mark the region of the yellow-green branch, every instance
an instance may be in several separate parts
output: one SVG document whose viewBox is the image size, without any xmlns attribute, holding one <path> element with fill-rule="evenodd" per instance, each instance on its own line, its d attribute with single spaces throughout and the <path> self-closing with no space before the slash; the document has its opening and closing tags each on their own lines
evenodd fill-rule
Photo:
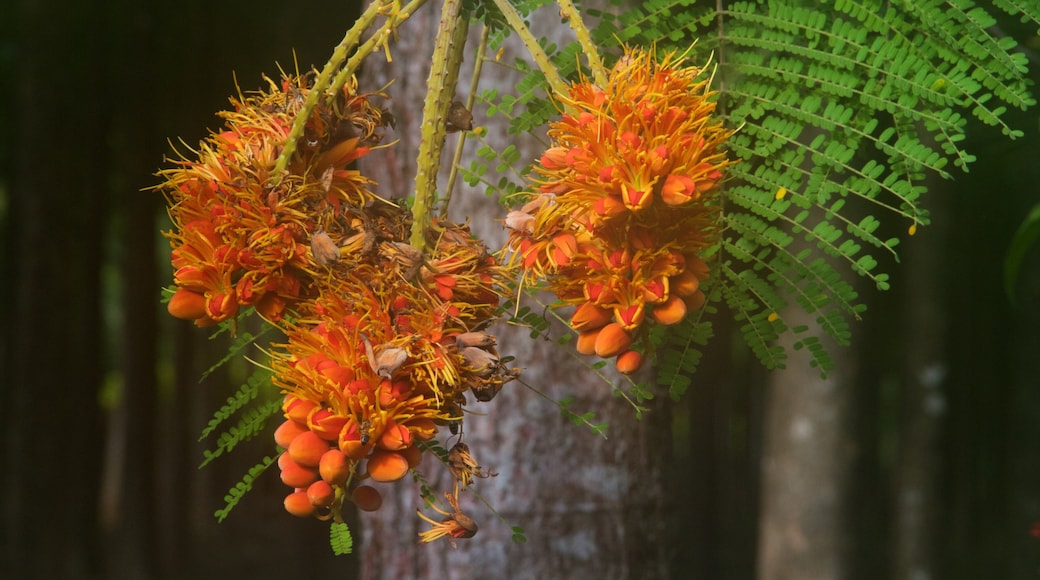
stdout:
<svg viewBox="0 0 1040 580">
<path fill-rule="evenodd" d="M 588 61 L 595 82 L 602 88 L 607 88 L 607 75 L 596 44 L 592 40 L 591 35 L 576 7 L 571 0 L 557 0 L 561 10 L 561 15 L 566 18 L 576 36 L 578 42 L 582 48 Z"/>
<path fill-rule="evenodd" d="M 396 33 L 396 28 L 410 17 L 416 11 L 425 4 L 427 0 L 414 0 L 397 10 L 392 11 L 384 25 L 359 47 L 355 54 L 348 59 L 344 67 L 337 75 L 331 86 L 330 97 L 338 93 L 359 67 L 364 58 L 371 54 L 381 47 L 385 47 L 391 36 Z"/>
<path fill-rule="evenodd" d="M 482 31 L 475 59 L 467 101 L 465 105 L 467 110 L 472 111 L 474 106 L 487 45 L 490 29 L 485 25 Z M 458 174 L 458 166 L 461 161 L 464 146 L 466 139 L 466 132 L 460 132 L 452 159 L 448 180 L 440 210 L 441 219 L 446 219 L 449 205 Z"/>
<path fill-rule="evenodd" d="M 271 176 L 274 180 L 279 179 L 285 170 L 295 152 L 297 141 L 303 133 L 306 122 L 321 96 L 329 85 L 333 75 L 346 59 L 347 53 L 357 45 L 363 33 L 375 19 L 394 0 L 380 0 L 372 3 L 348 31 L 318 76 L 294 122 L 286 141 L 273 169 Z"/>
<path fill-rule="evenodd" d="M 416 186 L 412 212 L 413 220 L 410 243 L 421 252 L 425 249 L 426 230 L 428 226 L 430 207 L 435 194 L 441 154 L 446 136 L 446 117 L 454 95 L 468 30 L 468 19 L 463 13 L 461 0 L 444 0 L 433 52 L 426 99 L 424 104 L 417 164 Z"/>
<path fill-rule="evenodd" d="M 534 36 L 527 27 L 521 16 L 508 0 L 494 0 L 495 4 L 503 14 L 510 27 L 518 36 L 549 83 L 553 92 L 563 96 L 568 94 L 568 86 Z"/>
</svg>

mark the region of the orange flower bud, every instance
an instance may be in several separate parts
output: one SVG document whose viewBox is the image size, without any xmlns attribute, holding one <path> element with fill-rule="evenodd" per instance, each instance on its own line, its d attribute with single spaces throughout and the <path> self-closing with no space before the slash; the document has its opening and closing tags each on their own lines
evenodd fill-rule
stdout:
<svg viewBox="0 0 1040 580">
<path fill-rule="evenodd" d="M 698 290 L 698 291 L 691 295 L 684 298 L 688 311 L 695 311 L 701 308 L 706 303 L 706 297 L 703 291 Z"/>
<path fill-rule="evenodd" d="M 284 503 L 285 510 L 292 515 L 304 518 L 312 516 L 315 511 L 315 507 L 309 500 L 307 492 L 303 491 L 297 491 L 286 496 Z"/>
<path fill-rule="evenodd" d="M 347 481 L 351 471 L 351 467 L 348 459 L 344 453 L 338 449 L 331 449 L 323 454 L 319 462 L 319 474 L 322 479 L 327 482 L 334 485 L 341 485 Z"/>
<path fill-rule="evenodd" d="M 351 498 L 360 510 L 370 512 L 378 510 L 381 506 L 382 502 L 382 498 L 380 492 L 373 487 L 365 485 L 362 485 L 355 488 L 352 493 Z"/>
<path fill-rule="evenodd" d="M 205 297 L 201 294 L 192 290 L 183 287 L 178 289 L 171 298 L 167 305 L 168 311 L 171 315 L 177 318 L 187 320 L 195 320 L 206 316 Z"/>
<path fill-rule="evenodd" d="M 652 316 L 657 323 L 664 325 L 673 325 L 683 320 L 687 313 L 687 306 L 683 298 L 677 295 L 673 295 L 666 301 L 653 307 Z"/>
<path fill-rule="evenodd" d="M 308 415 L 307 427 L 321 438 L 327 441 L 337 441 L 339 434 L 347 420 L 346 416 L 337 415 L 326 409 L 317 407 Z"/>
<path fill-rule="evenodd" d="M 687 268 L 678 274 L 669 279 L 670 285 L 675 294 L 685 297 L 691 295 L 699 289 L 700 285 L 700 280 L 697 276 L 691 269 Z"/>
<path fill-rule="evenodd" d="M 306 428 L 295 421 L 291 420 L 286 420 L 275 430 L 274 437 L 276 444 L 287 449 L 294 438 L 306 431 Z"/>
<path fill-rule="evenodd" d="M 300 465 L 294 461 L 290 457 L 284 460 L 280 459 L 279 464 L 281 468 L 281 479 L 286 485 L 296 488 L 305 488 L 318 479 L 318 472 L 316 468 L 306 467 Z M 288 453 L 286 452 L 283 457 Z"/>
<path fill-rule="evenodd" d="M 308 430 L 295 437 L 290 444 L 288 448 L 288 452 L 294 461 L 303 466 L 316 468 L 319 464 L 321 458 L 324 453 L 329 450 L 329 443 L 314 432 Z"/>
<path fill-rule="evenodd" d="M 412 442 L 412 435 L 408 428 L 395 422 L 391 419 L 387 423 L 377 443 L 377 447 L 393 451 L 399 450 L 409 446 Z"/>
<path fill-rule="evenodd" d="M 626 330 L 630 331 L 635 329 L 643 322 L 645 314 L 645 305 L 640 303 L 622 308 L 618 307 L 614 309 L 614 319 Z"/>
<path fill-rule="evenodd" d="M 594 348 L 596 355 L 605 358 L 613 357 L 627 349 L 631 344 L 633 340 L 631 336 L 624 329 L 619 323 L 615 322 L 603 327 L 596 338 Z"/>
<path fill-rule="evenodd" d="M 407 426 L 414 436 L 424 440 L 429 440 L 436 436 L 438 428 L 433 419 L 422 417 L 408 421 Z"/>
<path fill-rule="evenodd" d="M 592 303 L 587 302 L 578 306 L 571 318 L 570 324 L 572 328 L 578 331 L 583 331 L 597 329 L 611 322 L 612 315 L 610 311 Z"/>
<path fill-rule="evenodd" d="M 287 418 L 291 419 L 301 424 L 306 424 L 307 418 L 313 409 L 317 407 L 317 404 L 311 401 L 297 398 L 289 394 L 286 398 L 282 408 L 285 413 Z"/>
<path fill-rule="evenodd" d="M 595 354 L 595 343 L 601 328 L 596 329 L 579 333 L 576 344 L 576 351 L 581 354 L 586 355 L 591 355 Z"/>
<path fill-rule="evenodd" d="M 323 480 L 319 480 L 310 485 L 305 492 L 311 504 L 317 507 L 326 507 L 332 504 L 335 498 L 335 492 L 330 484 Z"/>
<path fill-rule="evenodd" d="M 620 373 L 628 375 L 634 373 L 642 366 L 643 358 L 641 354 L 633 350 L 628 350 L 618 355 L 615 361 L 616 368 Z"/>
<path fill-rule="evenodd" d="M 418 446 L 413 445 L 399 451 L 407 460 L 409 468 L 415 468 L 421 463 L 422 457 L 421 451 Z"/>
<path fill-rule="evenodd" d="M 696 182 L 688 176 L 671 174 L 666 178 L 661 190 L 661 197 L 665 204 L 672 206 L 677 206 L 685 204 L 699 197 L 700 193 L 695 186 Z"/>
<path fill-rule="evenodd" d="M 367 465 L 368 474 L 374 481 L 383 482 L 391 482 L 401 479 L 407 473 L 409 468 L 408 459 L 403 455 L 395 451 L 391 451 L 376 449 L 371 455 L 368 460 Z"/>
</svg>

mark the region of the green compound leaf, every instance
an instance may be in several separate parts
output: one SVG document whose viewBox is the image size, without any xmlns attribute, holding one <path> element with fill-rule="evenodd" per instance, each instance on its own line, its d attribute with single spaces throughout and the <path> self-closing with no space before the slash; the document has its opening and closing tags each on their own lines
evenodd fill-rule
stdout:
<svg viewBox="0 0 1040 580">
<path fill-rule="evenodd" d="M 225 506 L 213 514 L 220 523 L 225 519 L 246 493 L 252 489 L 253 483 L 266 469 L 276 462 L 278 455 L 273 455 L 264 458 L 261 462 L 250 468 L 240 481 L 228 491 L 224 498 L 225 502 Z"/>
<path fill-rule="evenodd" d="M 353 540 L 349 528 L 346 523 L 338 522 L 333 522 L 330 527 L 330 543 L 333 553 L 338 556 L 351 554 L 353 547 Z"/>
</svg>

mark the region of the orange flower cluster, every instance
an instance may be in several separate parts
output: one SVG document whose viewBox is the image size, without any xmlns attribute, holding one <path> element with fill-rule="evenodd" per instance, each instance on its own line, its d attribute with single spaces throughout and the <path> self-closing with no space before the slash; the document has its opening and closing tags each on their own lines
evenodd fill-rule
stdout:
<svg viewBox="0 0 1040 580">
<path fill-rule="evenodd" d="M 284 499 L 285 510 L 299 516 L 333 517 L 346 500 L 367 511 L 380 508 L 382 495 L 371 483 L 397 481 L 422 460 L 422 442 L 433 440 L 442 425 L 458 434 L 469 393 L 478 401 L 489 401 L 520 371 L 504 366 L 492 335 L 483 331 L 496 317 L 506 271 L 465 225 L 435 221 L 428 226 L 424 252 L 409 244 L 410 212 L 370 192 L 371 182 L 350 166 L 379 142 L 386 115 L 350 84 L 337 94 L 319 99 L 284 173 L 275 174 L 275 167 L 309 92 L 306 77 L 297 77 L 250 97 L 233 100 L 234 110 L 223 114 L 225 129 L 202 142 L 194 160 L 183 159 L 161 174 L 175 228 L 170 233 L 176 291 L 169 304 L 171 314 L 205 326 L 232 318 L 241 307 L 254 306 L 261 316 L 284 331 L 287 341 L 272 351 L 273 383 L 284 392 L 284 421 L 275 432 L 275 442 L 285 450 L 278 460 L 282 481 L 294 490 Z M 486 477 L 466 450 L 454 453 L 451 471 L 465 486 L 475 477 Z"/>
<path fill-rule="evenodd" d="M 289 304 L 314 294 L 307 250 L 310 237 L 344 218 L 348 207 L 361 207 L 377 198 L 368 189 L 369 181 L 347 165 L 370 151 L 370 145 L 380 140 L 379 127 L 385 123 L 382 112 L 369 103 L 369 95 L 358 95 L 350 84 L 328 102 L 322 101 L 309 117 L 303 137 L 285 175 L 272 175 L 275 164 L 308 91 L 307 76 L 287 77 L 279 86 L 272 82 L 267 91 L 232 101 L 234 110 L 220 113 L 225 122 L 224 130 L 203 140 L 194 158 L 178 160 L 175 167 L 159 173 L 164 181 L 159 187 L 167 197 L 174 230 L 166 234 L 171 241 L 176 292 L 167 306 L 172 315 L 206 326 L 234 317 L 240 307 L 253 306 L 268 320 L 278 321 Z"/>
<path fill-rule="evenodd" d="M 650 321 L 664 325 L 677 324 L 706 301 L 699 284 L 708 277 L 708 267 L 698 254 L 717 239 L 718 185 L 729 162 L 721 146 L 731 134 L 714 115 L 715 104 L 702 68 L 684 65 L 674 53 L 658 61 L 648 51 L 629 50 L 611 71 L 605 89 L 585 81 L 571 87 L 569 96 L 558 98 L 568 109 L 560 121 L 550 124 L 551 145 L 535 167 L 537 188 L 528 203 L 506 216 L 512 260 L 521 266 L 530 280 L 546 279 L 550 288 L 565 304 L 577 306 L 569 322 L 578 333 L 577 350 L 584 354 L 613 357 L 620 372 L 632 373 L 642 365 L 642 355 L 632 348 Z"/>
<path fill-rule="evenodd" d="M 289 341 L 273 361 L 274 381 L 286 394 L 283 408 L 287 419 L 280 429 L 291 435 L 278 443 L 287 449 L 279 461 L 283 482 L 296 489 L 286 500 L 286 509 L 295 514 L 325 516 L 349 498 L 362 509 L 379 509 L 381 494 L 367 482 L 396 482 L 421 461 L 421 442 L 430 441 L 444 424 L 457 433 L 468 392 L 479 401 L 488 401 L 519 371 L 503 367 L 492 336 L 478 330 L 494 318 L 500 295 L 494 284 L 506 274 L 464 225 L 434 223 L 429 232 L 429 256 L 424 259 L 400 239 L 378 239 L 368 244 L 355 233 L 343 233 L 339 242 L 330 237 L 331 246 L 341 249 L 357 243 L 359 250 L 327 264 L 330 275 L 316 300 L 297 320 L 284 323 Z M 390 226 L 387 213 L 381 232 L 407 229 Z M 328 484 L 333 495 L 311 493 L 313 485 L 323 492 Z M 325 460 L 338 467 L 326 473 L 321 467 Z M 475 471 L 457 473 L 468 483 Z M 405 223 L 405 214 L 398 211 L 399 224 Z M 315 450 L 295 452 L 297 446 Z"/>
</svg>

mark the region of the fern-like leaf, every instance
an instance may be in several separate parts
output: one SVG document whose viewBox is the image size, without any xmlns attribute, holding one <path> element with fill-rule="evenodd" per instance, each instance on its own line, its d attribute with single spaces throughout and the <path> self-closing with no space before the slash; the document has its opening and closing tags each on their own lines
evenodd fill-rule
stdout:
<svg viewBox="0 0 1040 580">
<path fill-rule="evenodd" d="M 281 409 L 281 402 L 277 400 L 271 400 L 249 409 L 244 412 L 237 423 L 219 436 L 214 449 L 203 451 L 204 459 L 199 468 L 203 467 L 224 453 L 229 452 L 239 444 L 252 438 L 262 431 L 270 418 L 276 416 Z"/>
<path fill-rule="evenodd" d="M 344 555 L 351 554 L 353 549 L 353 539 L 347 524 L 342 522 L 333 522 L 330 527 L 330 544 L 334 555 Z"/>
<path fill-rule="evenodd" d="M 227 399 L 225 404 L 216 411 L 199 437 L 200 441 L 207 437 L 230 417 L 250 403 L 258 398 L 261 387 L 270 385 L 271 371 L 257 366 L 246 380 L 232 396 Z"/>
<path fill-rule="evenodd" d="M 213 514 L 220 523 L 230 514 L 231 510 L 235 507 L 248 491 L 252 489 L 253 483 L 266 469 L 276 462 L 277 456 L 273 455 L 264 458 L 263 460 L 249 469 L 247 473 L 243 476 L 242 480 L 233 486 L 224 497 L 225 506 Z"/>
</svg>

